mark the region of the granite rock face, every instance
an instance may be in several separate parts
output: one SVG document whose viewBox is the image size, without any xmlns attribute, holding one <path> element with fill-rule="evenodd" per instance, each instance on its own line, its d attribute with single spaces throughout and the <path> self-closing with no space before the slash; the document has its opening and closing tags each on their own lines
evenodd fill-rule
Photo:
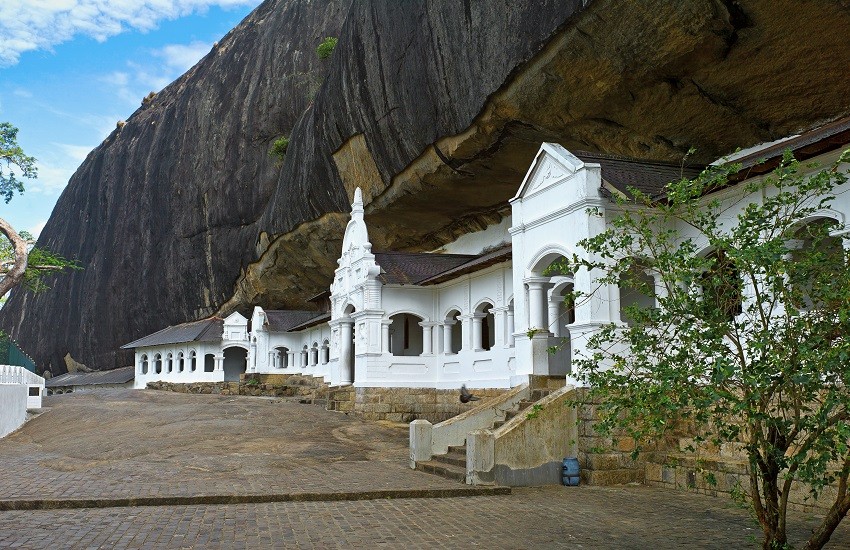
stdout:
<svg viewBox="0 0 850 550">
<path fill-rule="evenodd" d="M 119 345 L 169 325 L 218 312 L 303 305 L 303 299 L 329 286 L 354 187 L 362 186 L 374 249 L 431 250 L 466 232 L 500 220 L 541 140 L 558 141 L 567 147 L 652 159 L 678 160 L 692 146 L 701 162 L 759 142 L 773 140 L 850 113 L 843 76 L 850 59 L 850 10 L 846 2 L 778 0 L 695 0 L 638 2 L 538 0 L 530 2 L 329 2 L 268 0 L 226 37 L 193 69 L 157 95 L 91 153 L 69 183 L 39 242 L 83 263 L 86 270 L 57 279 L 51 292 L 33 297 L 17 290 L 0 314 L 0 323 L 45 367 L 61 373 L 65 354 L 93 368 L 130 364 L 129 354 L 116 352 Z M 292 138 L 284 162 L 279 165 L 267 154 L 272 141 L 283 134 Z M 314 48 L 324 36 L 339 36 L 336 51 L 327 62 L 318 60 Z"/>
</svg>

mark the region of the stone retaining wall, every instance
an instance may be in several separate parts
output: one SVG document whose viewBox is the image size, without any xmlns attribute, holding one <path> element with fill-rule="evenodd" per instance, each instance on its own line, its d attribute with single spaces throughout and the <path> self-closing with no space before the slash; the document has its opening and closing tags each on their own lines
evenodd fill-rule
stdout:
<svg viewBox="0 0 850 550">
<path fill-rule="evenodd" d="M 459 390 L 441 390 L 430 388 L 354 388 L 352 410 L 363 418 L 371 420 L 384 420 L 398 422 L 410 422 L 417 419 L 423 419 L 435 423 L 441 422 L 468 410 L 474 407 L 478 402 L 464 404 L 459 402 Z M 476 389 L 471 392 L 482 399 L 488 398 L 504 394 L 508 389 Z"/>
<path fill-rule="evenodd" d="M 242 382 L 213 382 L 177 383 L 158 381 L 148 383 L 147 388 L 182 393 L 259 396 L 282 397 L 294 397 L 306 403 L 324 404 L 328 394 L 328 387 L 319 379 L 309 376 L 294 374 L 290 375 L 274 374 L 243 375 Z"/>
</svg>

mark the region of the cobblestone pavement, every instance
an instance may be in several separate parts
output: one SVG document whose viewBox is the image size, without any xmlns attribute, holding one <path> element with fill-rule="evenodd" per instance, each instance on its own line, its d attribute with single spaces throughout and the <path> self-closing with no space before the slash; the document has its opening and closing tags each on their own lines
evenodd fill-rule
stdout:
<svg viewBox="0 0 850 550">
<path fill-rule="evenodd" d="M 0 441 L 0 461 L 4 466 L 4 475 L 0 476 L 0 499 L 57 499 L 146 497 L 311 492 L 458 488 L 457 483 L 408 468 L 408 437 L 406 426 L 388 426 L 360 420 L 314 406 L 261 398 L 179 394 L 144 390 L 93 394 L 70 394 L 45 398 L 44 403 L 50 410 L 26 424 L 20 431 Z"/>
<path fill-rule="evenodd" d="M 136 496 L 184 496 L 218 494 L 258 495 L 276 493 L 458 488 L 459 484 L 407 468 L 407 440 L 405 427 L 364 422 L 315 407 L 255 398 L 126 391 L 106 394 L 57 396 L 44 400 L 50 410 L 0 442 L 0 458 L 5 468 L 0 480 L 0 499 L 41 498 L 102 498 Z M 388 548 L 530 548 L 721 549 L 754 547 L 760 532 L 755 524 L 727 499 L 632 486 L 611 488 L 598 487 L 515 489 L 513 495 L 445 498 L 92 508 L 0 512 L 0 548 L 54 549 L 59 548 L 358 548 L 368 546 Z M 795 515 L 790 524 L 791 541 L 799 544 L 817 521 L 811 516 Z M 827 548 L 850 548 L 850 524 L 842 526 Z"/>
<path fill-rule="evenodd" d="M 455 548 L 559 548 L 660 550 L 754 548 L 759 531 L 744 513 L 725 499 L 678 493 L 650 487 L 580 488 L 550 487 L 535 489 L 516 489 L 511 496 L 289 503 L 0 512 L 0 548 L 252 548 Z M 812 518 L 799 518 L 792 526 L 793 541 L 798 543 L 813 524 Z M 845 525 L 826 548 L 850 548 L 850 526 Z"/>
</svg>

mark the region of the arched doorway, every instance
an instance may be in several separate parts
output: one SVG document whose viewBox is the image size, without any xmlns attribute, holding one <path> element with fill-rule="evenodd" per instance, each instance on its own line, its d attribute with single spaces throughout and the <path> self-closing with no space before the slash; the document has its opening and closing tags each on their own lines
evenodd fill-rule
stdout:
<svg viewBox="0 0 850 550">
<path fill-rule="evenodd" d="M 419 324 L 424 318 L 406 313 L 400 313 L 388 317 L 391 322 L 389 329 L 389 349 L 392 355 L 397 356 L 420 356 L 423 352 L 423 329 Z"/>
<path fill-rule="evenodd" d="M 223 363 L 224 377 L 224 381 L 240 381 L 240 375 L 247 371 L 247 350 L 237 347 L 231 347 L 224 350 L 224 359 Z"/>
<path fill-rule="evenodd" d="M 475 310 L 475 315 L 473 318 L 473 339 L 474 337 L 473 348 L 477 351 L 488 351 L 494 346 L 495 334 L 495 318 L 492 311 L 493 305 L 487 301 L 477 306 Z"/>
<path fill-rule="evenodd" d="M 445 355 L 456 354 L 462 349 L 462 324 L 459 318 L 461 314 L 459 310 L 453 309 L 447 313 L 444 323 L 443 349 Z"/>
</svg>

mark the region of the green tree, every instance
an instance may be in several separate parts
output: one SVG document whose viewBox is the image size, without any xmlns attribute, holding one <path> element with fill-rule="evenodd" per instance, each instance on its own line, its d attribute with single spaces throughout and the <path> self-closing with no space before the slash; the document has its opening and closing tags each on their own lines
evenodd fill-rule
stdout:
<svg viewBox="0 0 850 550">
<path fill-rule="evenodd" d="M 34 246 L 32 236 L 25 232 L 17 233 L 8 222 L 0 217 L 0 232 L 5 238 L 0 243 L 0 299 L 14 287 L 22 283 L 35 292 L 48 288 L 45 279 L 49 273 L 59 272 L 69 269 L 80 269 L 79 264 L 47 250 Z M 15 194 L 24 192 L 24 185 L 15 173 L 17 168 L 22 178 L 35 178 L 37 174 L 34 158 L 26 155 L 17 142 L 17 128 L 3 121 L 0 125 L 0 194 L 8 204 Z"/>
<path fill-rule="evenodd" d="M 638 442 L 636 453 L 685 424 L 697 427 L 696 445 L 741 444 L 748 462 L 748 481 L 736 491 L 751 508 L 763 531 L 763 549 L 787 547 L 786 514 L 792 488 L 800 485 L 814 496 L 829 497 L 829 512 L 806 544 L 806 548 L 821 548 L 850 508 L 850 446 L 850 258 L 843 241 L 848 233 L 821 216 L 847 177 L 838 165 L 850 160 L 849 150 L 833 166 L 808 174 L 789 152 L 771 175 L 745 183 L 736 200 L 761 197 L 759 201 L 739 203 L 740 213 L 732 219 L 729 194 L 723 202 L 710 193 L 729 186 L 729 178 L 741 167 L 735 166 L 709 170 L 696 179 L 670 183 L 665 201 L 659 202 L 632 188 L 630 200 L 621 199 L 621 212 L 604 233 L 580 243 L 588 255 L 564 261 L 568 270 L 590 269 L 600 284 L 620 285 L 654 298 L 655 307 L 631 305 L 624 312 L 630 323 L 606 325 L 590 338 L 592 355 L 575 360 L 581 380 L 589 386 L 589 397 L 599 402 L 601 432 L 624 432 Z M 717 481 L 708 473 L 705 480 L 713 485 Z M 579 293 L 569 298 L 581 300 L 588 296 Z"/>
</svg>

